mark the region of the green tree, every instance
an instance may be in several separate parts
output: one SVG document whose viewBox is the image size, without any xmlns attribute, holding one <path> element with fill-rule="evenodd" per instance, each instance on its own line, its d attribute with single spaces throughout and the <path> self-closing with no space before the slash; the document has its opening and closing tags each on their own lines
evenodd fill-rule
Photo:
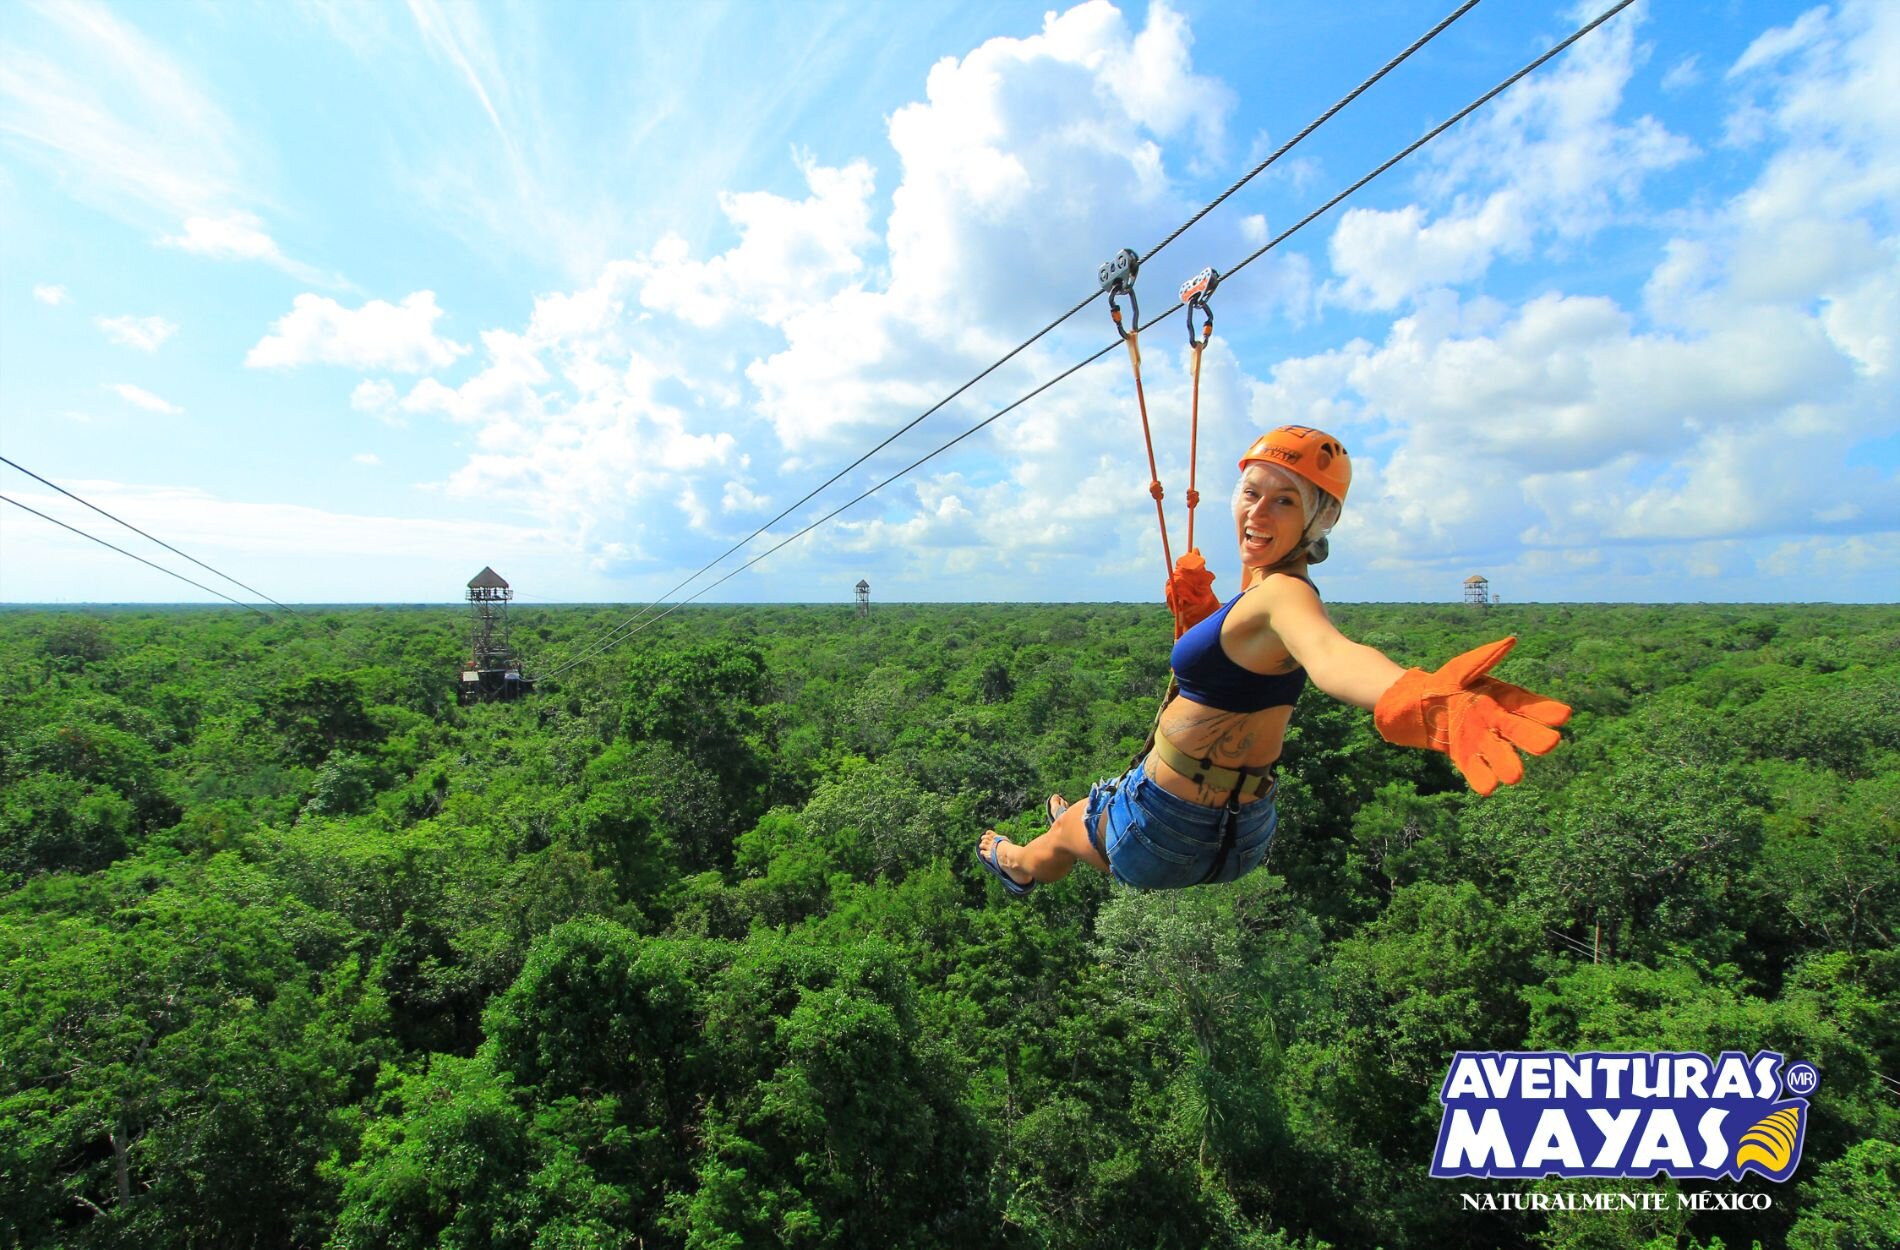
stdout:
<svg viewBox="0 0 1900 1250">
<path fill-rule="evenodd" d="M 370 719 L 355 681 L 348 677 L 325 674 L 307 674 L 279 685 L 264 705 L 294 759 L 313 768 L 336 750 L 365 747 L 377 737 L 376 727 Z"/>
<path fill-rule="evenodd" d="M 870 942 L 851 952 L 754 941 L 709 998 L 704 1037 L 715 1046 L 727 1094 L 708 1115 L 692 1190 L 674 1199 L 666 1225 L 688 1246 L 967 1245 L 983 1239 L 991 1218 L 984 1192 L 976 1126 L 961 1106 L 951 1058 L 922 1031 L 914 1009 L 913 990 L 890 949 Z"/>
<path fill-rule="evenodd" d="M 1900 1147 L 1889 1141 L 1869 1140 L 1852 1146 L 1843 1157 L 1823 1165 L 1812 1179 L 1799 1186 L 1803 1210 L 1787 1234 L 1789 1250 L 1860 1250 L 1871 1247 L 1900 1245 Z"/>
<path fill-rule="evenodd" d="M 677 650 L 651 647 L 634 651 L 627 661 L 621 722 L 624 731 L 633 741 L 656 740 L 672 744 L 716 779 L 722 799 L 738 818 L 738 827 L 755 817 L 768 778 L 771 749 L 759 711 L 770 696 L 763 655 L 752 645 L 712 641 Z"/>
<path fill-rule="evenodd" d="M 514 1099 L 512 1088 L 481 1059 L 434 1056 L 426 1071 L 407 1077 L 392 1073 L 379 1100 L 380 1115 L 366 1126 L 360 1158 L 341 1175 L 342 1205 L 329 1245 L 339 1250 L 417 1250 L 444 1245 L 462 1250 L 499 1250 L 536 1245 L 533 1198 L 522 1182 L 532 1171 L 531 1118 Z"/>
</svg>

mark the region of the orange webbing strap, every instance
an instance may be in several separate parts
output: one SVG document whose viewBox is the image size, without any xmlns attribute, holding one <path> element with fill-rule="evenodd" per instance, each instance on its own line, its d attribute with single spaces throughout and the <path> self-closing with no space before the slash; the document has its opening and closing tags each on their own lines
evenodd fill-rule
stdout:
<svg viewBox="0 0 1900 1250">
<path fill-rule="evenodd" d="M 1221 275 L 1211 266 L 1199 272 L 1182 285 L 1179 292 L 1180 298 L 1187 306 L 1187 334 L 1192 353 L 1192 383 L 1189 486 L 1186 495 L 1188 514 L 1188 548 L 1194 550 L 1194 510 L 1199 501 L 1196 480 L 1198 453 L 1198 407 L 1200 375 L 1203 349 L 1211 339 L 1213 316 L 1209 299 L 1219 284 Z M 1203 315 L 1203 326 L 1197 339 L 1194 321 L 1196 309 Z"/>
<path fill-rule="evenodd" d="M 1185 495 L 1187 511 L 1187 539 L 1189 551 L 1195 549 L 1194 532 L 1194 511 L 1200 500 L 1196 484 L 1198 448 L 1198 406 L 1202 353 L 1206 344 L 1204 340 L 1192 345 L 1192 387 L 1190 441 L 1190 465 L 1189 484 Z"/>
<path fill-rule="evenodd" d="M 1164 491 L 1158 477 L 1158 470 L 1152 444 L 1152 438 L 1141 375 L 1141 363 L 1138 342 L 1138 329 L 1130 330 L 1124 328 L 1120 307 L 1111 302 L 1111 316 L 1129 351 L 1134 377 L 1151 477 L 1149 492 L 1154 500 L 1164 553 L 1164 567 L 1171 575 L 1174 564 L 1168 539 L 1162 502 Z"/>
</svg>

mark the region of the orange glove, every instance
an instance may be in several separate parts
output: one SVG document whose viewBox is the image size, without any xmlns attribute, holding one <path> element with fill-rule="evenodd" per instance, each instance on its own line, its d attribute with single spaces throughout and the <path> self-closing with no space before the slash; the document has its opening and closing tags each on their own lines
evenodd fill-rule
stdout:
<svg viewBox="0 0 1900 1250">
<path fill-rule="evenodd" d="M 1166 600 L 1175 618 L 1177 639 L 1189 629 L 1221 608 L 1221 602 L 1211 589 L 1216 576 L 1207 570 L 1204 558 L 1198 550 L 1191 548 L 1175 561 L 1174 571 L 1169 575 L 1165 590 Z"/>
<path fill-rule="evenodd" d="M 1542 756 L 1562 740 L 1554 728 L 1569 719 L 1571 707 L 1484 674 L 1515 646 L 1515 636 L 1471 650 L 1429 674 L 1420 669 L 1410 669 L 1382 695 L 1374 710 L 1375 724 L 1383 737 L 1394 744 L 1446 752 L 1477 794 L 1488 795 L 1501 783 L 1516 784 L 1523 777 L 1523 766 L 1515 748 Z"/>
</svg>

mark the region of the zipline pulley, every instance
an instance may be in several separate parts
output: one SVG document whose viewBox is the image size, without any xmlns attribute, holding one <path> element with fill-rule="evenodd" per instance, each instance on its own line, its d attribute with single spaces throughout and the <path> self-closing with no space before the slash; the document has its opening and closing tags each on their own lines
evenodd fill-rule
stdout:
<svg viewBox="0 0 1900 1250">
<path fill-rule="evenodd" d="M 1204 347 L 1211 334 L 1213 315 L 1208 301 L 1220 282 L 1221 276 L 1217 270 L 1210 266 L 1197 273 L 1180 287 L 1179 294 L 1182 303 L 1188 305 L 1187 329 L 1189 346 L 1197 351 Z M 1198 340 L 1194 325 L 1194 314 L 1197 310 L 1203 315 L 1204 321 Z"/>
<path fill-rule="evenodd" d="M 1132 249 L 1124 248 L 1097 271 L 1101 289 L 1108 292 L 1111 316 L 1123 340 L 1128 339 L 1133 331 L 1124 327 L 1117 296 L 1126 295 L 1130 303 L 1133 326 L 1137 331 L 1140 326 L 1139 309 L 1134 287 L 1140 264 L 1140 256 Z"/>
</svg>

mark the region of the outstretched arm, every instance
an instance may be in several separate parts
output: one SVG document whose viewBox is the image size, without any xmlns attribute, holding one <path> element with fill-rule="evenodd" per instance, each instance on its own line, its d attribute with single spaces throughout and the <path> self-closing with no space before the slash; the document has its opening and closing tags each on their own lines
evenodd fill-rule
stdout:
<svg viewBox="0 0 1900 1250">
<path fill-rule="evenodd" d="M 1266 623 L 1322 691 L 1342 701 L 1367 710 L 1373 709 L 1381 697 L 1406 671 L 1376 649 L 1356 642 L 1342 634 L 1326 615 L 1318 595 L 1305 583 L 1289 578 L 1277 578 L 1253 592 L 1265 596 Z"/>
<path fill-rule="evenodd" d="M 1485 675 L 1516 643 L 1512 637 L 1471 650 L 1433 672 L 1403 669 L 1375 649 L 1347 640 L 1326 618 L 1315 593 L 1301 583 L 1280 579 L 1260 588 L 1269 595 L 1261 606 L 1270 614 L 1271 628 L 1321 689 L 1346 702 L 1373 710 L 1380 735 L 1394 744 L 1445 752 L 1478 795 L 1489 795 L 1501 784 L 1516 784 L 1525 775 L 1519 752 L 1542 755 L 1562 740 L 1556 730 L 1572 713 L 1568 705 Z"/>
</svg>

